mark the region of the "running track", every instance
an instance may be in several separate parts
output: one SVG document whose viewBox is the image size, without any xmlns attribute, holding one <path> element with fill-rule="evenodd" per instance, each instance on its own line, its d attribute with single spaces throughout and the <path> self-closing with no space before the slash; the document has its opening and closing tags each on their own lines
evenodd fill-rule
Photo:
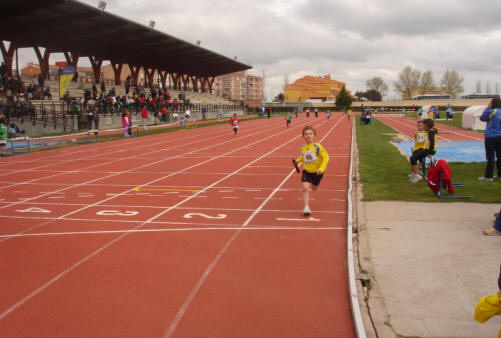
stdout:
<svg viewBox="0 0 501 338">
<path fill-rule="evenodd" d="M 435 123 L 435 127 L 438 131 L 438 140 L 447 142 L 454 141 L 484 141 L 484 137 L 482 133 L 446 125 Z M 414 139 L 414 135 L 417 129 L 416 124 L 417 120 L 414 118 L 410 118 L 402 119 L 400 115 L 394 114 L 382 115 L 384 114 L 376 114 L 376 118 L 390 127 L 405 135 L 411 139 Z"/>
<path fill-rule="evenodd" d="M 0 185 L 0 337 L 355 337 L 349 302 L 346 255 L 347 194 L 350 157 L 351 124 L 339 113 L 330 120 L 299 117 L 288 130 L 282 117 L 242 123 L 238 136 L 234 137 L 229 126 L 224 125 L 29 154 L 1 159 Z M 331 161 L 326 176 L 312 200 L 313 218 L 303 218 L 299 177 L 290 167 L 290 158 L 297 155 L 301 142 L 300 131 L 306 123 L 317 127 L 318 139 L 330 153 Z"/>
</svg>

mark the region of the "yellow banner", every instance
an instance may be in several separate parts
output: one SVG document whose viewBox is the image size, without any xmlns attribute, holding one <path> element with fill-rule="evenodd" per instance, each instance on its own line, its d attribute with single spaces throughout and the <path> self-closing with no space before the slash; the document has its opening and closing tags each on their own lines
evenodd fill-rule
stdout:
<svg viewBox="0 0 501 338">
<path fill-rule="evenodd" d="M 75 67 L 70 66 L 66 66 L 61 72 L 60 70 L 59 83 L 59 95 L 60 99 L 62 99 L 70 83 L 75 75 L 76 71 Z"/>
</svg>

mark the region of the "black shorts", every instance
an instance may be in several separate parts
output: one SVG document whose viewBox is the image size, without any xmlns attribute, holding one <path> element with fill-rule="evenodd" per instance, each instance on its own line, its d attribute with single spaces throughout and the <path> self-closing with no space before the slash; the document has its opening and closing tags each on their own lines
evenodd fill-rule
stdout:
<svg viewBox="0 0 501 338">
<path fill-rule="evenodd" d="M 423 159 L 430 154 L 428 149 L 418 149 L 414 151 L 410 159 L 411 164 L 413 165 L 417 165 L 418 161 Z"/>
<path fill-rule="evenodd" d="M 308 172 L 305 170 L 303 170 L 302 173 L 302 182 L 310 182 L 312 185 L 317 186 L 318 186 L 320 182 L 323 177 L 323 174 L 317 175 L 316 173 L 312 173 Z"/>
</svg>

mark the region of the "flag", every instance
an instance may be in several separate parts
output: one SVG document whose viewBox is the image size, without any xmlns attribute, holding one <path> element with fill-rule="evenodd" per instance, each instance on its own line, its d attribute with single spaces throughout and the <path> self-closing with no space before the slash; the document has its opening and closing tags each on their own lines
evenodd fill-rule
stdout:
<svg viewBox="0 0 501 338">
<path fill-rule="evenodd" d="M 60 73 L 59 80 L 59 95 L 60 99 L 62 99 L 71 81 L 76 73 L 76 71 L 75 67 L 69 65 L 64 67 Z"/>
</svg>

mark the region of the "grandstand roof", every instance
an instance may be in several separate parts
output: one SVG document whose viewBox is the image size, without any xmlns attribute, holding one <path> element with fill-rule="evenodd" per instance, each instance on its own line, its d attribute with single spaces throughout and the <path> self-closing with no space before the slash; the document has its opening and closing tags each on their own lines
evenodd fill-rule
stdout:
<svg viewBox="0 0 501 338">
<path fill-rule="evenodd" d="M 50 48 L 51 52 L 77 52 L 81 56 L 93 56 L 108 60 L 178 73 L 204 77 L 225 74 L 251 68 L 250 66 L 146 26 L 106 12 L 75 0 L 1 0 L 0 5 L 1 18 L 0 23 L 0 40 L 15 41 L 18 47 L 31 47 L 36 46 Z"/>
</svg>

